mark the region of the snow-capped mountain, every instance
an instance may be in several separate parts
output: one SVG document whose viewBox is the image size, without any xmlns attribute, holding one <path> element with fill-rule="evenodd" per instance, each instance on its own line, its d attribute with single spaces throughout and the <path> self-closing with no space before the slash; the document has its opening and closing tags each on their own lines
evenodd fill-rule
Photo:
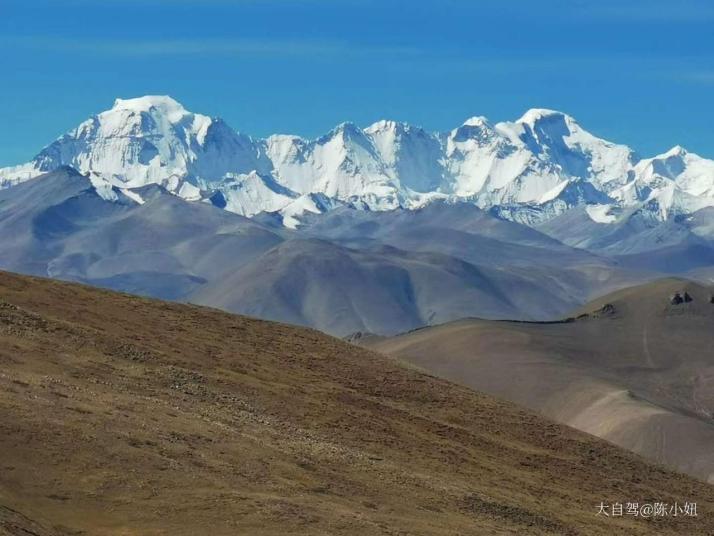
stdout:
<svg viewBox="0 0 714 536">
<path fill-rule="evenodd" d="M 275 177 L 280 183 L 301 194 L 318 193 L 343 201 L 361 201 L 372 209 L 392 209 L 401 206 L 400 191 L 397 181 L 391 178 L 371 138 L 362 130 L 350 123 L 343 123 L 324 136 L 314 141 L 307 141 L 297 137 L 273 136 L 266 141 L 267 153 L 273 163 Z"/>
<path fill-rule="evenodd" d="M 641 204 L 657 215 L 659 220 L 665 220 L 671 215 L 690 214 L 700 209 L 714 205 L 714 162 L 688 152 L 679 145 L 664 153 L 653 158 L 641 160 L 634 168 L 634 179 L 612 192 L 612 197 L 625 206 Z"/>
<path fill-rule="evenodd" d="M 49 171 L 61 165 L 70 165 L 85 173 L 92 171 L 129 188 L 163 181 L 173 177 L 192 178 L 196 186 L 204 186 L 223 179 L 228 174 L 270 171 L 270 162 L 258 150 L 258 146 L 248 137 L 237 133 L 221 120 L 189 112 L 170 97 L 143 97 L 129 100 L 117 99 L 111 109 L 89 119 L 42 150 L 33 162 L 39 171 Z"/>
<path fill-rule="evenodd" d="M 468 202 L 520 223 L 538 224 L 575 207 L 588 206 L 587 214 L 600 224 L 617 220 L 618 209 L 631 206 L 649 212 L 659 221 L 714 205 L 714 163 L 677 147 L 654 158 L 641 160 L 630 148 L 603 140 L 587 132 L 570 116 L 553 110 L 531 109 L 516 121 L 492 124 L 485 117 L 473 117 L 448 133 L 430 133 L 419 127 L 392 121 L 380 121 L 364 129 L 345 122 L 315 141 L 282 134 L 259 140 L 236 132 L 223 121 L 187 111 L 181 104 L 167 96 L 147 96 L 133 99 L 117 99 L 112 109 L 95 115 L 45 148 L 29 163 L 0 170 L 0 187 L 7 187 L 66 165 L 92 177 L 96 189 L 109 192 L 115 186 L 130 194 L 132 189 L 156 183 L 187 200 L 208 202 L 241 215 L 252 216 L 264 211 L 278 214 L 286 226 L 295 227 L 306 212 L 323 212 L 345 204 L 370 210 L 415 209 L 437 199 Z"/>
</svg>

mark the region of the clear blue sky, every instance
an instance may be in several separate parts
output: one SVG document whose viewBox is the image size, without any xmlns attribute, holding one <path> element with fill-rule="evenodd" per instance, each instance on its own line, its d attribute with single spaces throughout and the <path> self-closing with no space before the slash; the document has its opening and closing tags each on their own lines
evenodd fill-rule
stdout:
<svg viewBox="0 0 714 536">
<path fill-rule="evenodd" d="M 529 107 L 548 107 L 568 112 L 594 133 L 632 146 L 646 157 L 678 143 L 709 158 L 714 156 L 714 2 L 707 0 L 539 0 L 427 1 L 361 0 L 0 0 L 0 166 L 29 160 L 40 148 L 91 115 L 110 107 L 115 97 L 168 93 L 194 111 L 223 117 L 236 129 L 258 137 L 279 131 L 314 137 L 347 119 L 363 126 L 381 118 L 404 120 L 435 130 L 449 130 L 471 115 L 485 115 L 494 121 L 517 118 Z"/>
</svg>

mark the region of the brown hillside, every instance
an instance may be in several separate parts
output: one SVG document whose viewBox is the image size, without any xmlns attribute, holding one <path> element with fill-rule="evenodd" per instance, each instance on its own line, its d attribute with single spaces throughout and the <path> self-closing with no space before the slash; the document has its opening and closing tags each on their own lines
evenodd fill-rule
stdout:
<svg viewBox="0 0 714 536">
<path fill-rule="evenodd" d="M 0 534 L 174 535 L 297 534 L 321 535 L 636 534 L 714 534 L 714 487 L 647 463 L 626 451 L 498 400 L 406 368 L 382 356 L 307 329 L 249 319 L 202 308 L 149 300 L 68 284 L 0 272 Z M 697 501 L 700 516 L 651 520 L 596 517 L 596 505 L 618 501 L 686 501 Z"/>
<path fill-rule="evenodd" d="M 666 279 L 619 291 L 596 300 L 574 313 L 571 321 L 547 323 L 495 322 L 473 319 L 427 328 L 389 339 L 365 340 L 363 344 L 396 356 L 444 378 L 512 401 L 538 411 L 555 420 L 601 437 L 656 461 L 714 483 L 714 318 L 713 288 L 678 279 Z"/>
</svg>

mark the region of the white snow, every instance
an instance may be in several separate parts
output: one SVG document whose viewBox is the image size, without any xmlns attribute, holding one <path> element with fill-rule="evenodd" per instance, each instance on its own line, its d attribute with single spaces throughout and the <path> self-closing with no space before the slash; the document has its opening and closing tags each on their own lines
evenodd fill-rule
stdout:
<svg viewBox="0 0 714 536">
<path fill-rule="evenodd" d="M 175 123 L 181 120 L 184 116 L 189 114 L 182 105 L 172 98 L 168 96 L 154 96 L 156 95 L 127 99 L 116 98 L 112 110 L 125 110 L 133 112 L 148 112 L 155 108 L 159 109 L 162 115 L 166 117 L 169 122 Z"/>
<path fill-rule="evenodd" d="M 190 201 L 196 201 L 201 199 L 201 190 L 194 185 L 188 182 L 181 182 L 180 186 L 175 190 L 178 196 Z"/>
<path fill-rule="evenodd" d="M 121 193 L 136 203 L 141 205 L 145 204 L 145 200 L 138 193 L 133 191 L 129 189 L 122 188 L 121 190 L 120 188 Z"/>
<path fill-rule="evenodd" d="M 565 189 L 570 184 L 568 180 L 564 180 L 549 191 L 543 194 L 538 200 L 538 204 L 543 204 L 553 200 L 557 198 Z"/>
<path fill-rule="evenodd" d="M 260 212 L 276 212 L 288 205 L 298 195 L 274 183 L 270 179 L 262 177 L 255 172 L 232 176 L 217 189 L 223 194 L 226 204 L 225 209 L 244 216 L 250 217 Z"/>
<path fill-rule="evenodd" d="M 36 162 L 30 162 L 28 163 L 0 169 L 0 188 L 6 188 L 31 179 L 43 173 L 37 167 Z"/>
<path fill-rule="evenodd" d="M 89 179 L 96 193 L 104 200 L 113 202 L 118 200 L 118 196 L 113 187 L 110 181 L 97 174 L 91 173 L 90 172 Z"/>
<path fill-rule="evenodd" d="M 586 211 L 588 215 L 594 222 L 606 224 L 613 223 L 617 220 L 617 216 L 611 212 L 612 208 L 611 205 L 586 205 Z"/>
<path fill-rule="evenodd" d="M 295 199 L 285 206 L 279 211 L 283 218 L 283 225 L 291 229 L 297 229 L 301 223 L 300 218 L 306 213 L 312 213 L 316 214 L 323 213 L 325 208 L 325 199 L 320 199 L 314 194 L 305 194 Z"/>
</svg>

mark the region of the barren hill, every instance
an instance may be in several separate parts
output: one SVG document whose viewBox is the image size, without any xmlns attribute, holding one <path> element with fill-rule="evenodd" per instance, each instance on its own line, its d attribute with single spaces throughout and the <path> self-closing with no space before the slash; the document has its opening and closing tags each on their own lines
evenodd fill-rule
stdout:
<svg viewBox="0 0 714 536">
<path fill-rule="evenodd" d="M 652 459 L 709 481 L 714 481 L 714 354 L 714 308 L 712 288 L 679 279 L 667 279 L 606 295 L 577 311 L 570 320 L 550 323 L 494 322 L 479 320 L 466 320 L 420 330 L 387 340 L 364 341 L 378 349 L 395 355 L 444 378 L 506 398 L 543 413 L 548 417 L 604 438 Z"/>
<path fill-rule="evenodd" d="M 95 535 L 296 534 L 413 535 L 496 534 L 711 534 L 714 530 L 714 487 L 651 464 L 617 447 L 504 402 L 405 367 L 381 355 L 348 344 L 315 331 L 226 314 L 209 309 L 150 300 L 64 283 L 0 272 L 0 534 Z M 697 501 L 699 517 L 660 518 L 654 521 L 630 516 L 611 518 L 596 515 L 599 503 Z"/>
</svg>

